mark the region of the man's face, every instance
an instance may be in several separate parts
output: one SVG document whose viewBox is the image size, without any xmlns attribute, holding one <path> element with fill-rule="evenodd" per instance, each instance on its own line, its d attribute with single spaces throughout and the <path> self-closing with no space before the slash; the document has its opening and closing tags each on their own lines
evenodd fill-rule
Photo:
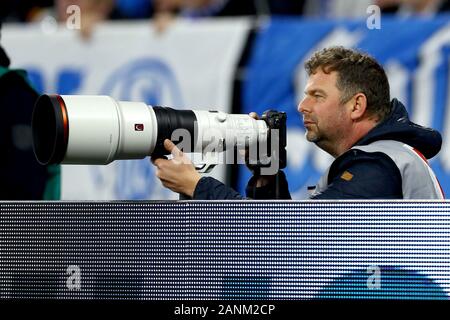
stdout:
<svg viewBox="0 0 450 320">
<path fill-rule="evenodd" d="M 345 138 L 348 131 L 351 127 L 350 109 L 348 104 L 340 104 L 340 98 L 341 94 L 336 86 L 337 72 L 333 71 L 328 74 L 325 73 L 319 68 L 315 73 L 310 75 L 305 90 L 305 96 L 298 106 L 298 110 L 303 116 L 303 121 L 306 131 L 306 137 L 308 141 L 316 143 L 321 148 L 335 156 L 334 152 L 337 145 Z"/>
</svg>

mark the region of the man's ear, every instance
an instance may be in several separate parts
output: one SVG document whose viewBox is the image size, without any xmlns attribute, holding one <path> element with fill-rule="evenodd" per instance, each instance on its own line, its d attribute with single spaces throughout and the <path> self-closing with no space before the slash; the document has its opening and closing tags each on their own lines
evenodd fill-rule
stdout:
<svg viewBox="0 0 450 320">
<path fill-rule="evenodd" d="M 352 105 L 351 114 L 351 119 L 354 120 L 358 120 L 363 118 L 365 114 L 367 107 L 367 98 L 364 93 L 358 93 L 354 95 L 354 96 L 351 100 Z"/>
</svg>

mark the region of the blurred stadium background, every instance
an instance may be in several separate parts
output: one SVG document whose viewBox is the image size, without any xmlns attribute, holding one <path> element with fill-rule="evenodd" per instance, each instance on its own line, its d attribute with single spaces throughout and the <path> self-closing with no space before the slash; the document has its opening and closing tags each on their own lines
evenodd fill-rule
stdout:
<svg viewBox="0 0 450 320">
<path fill-rule="evenodd" d="M 445 191 L 450 190 L 450 117 L 449 74 L 450 48 L 450 1 L 428 0 L 245 0 L 92 0 L 18 1 L 6 0 L 0 5 L 2 24 L 0 44 L 7 54 L 1 56 L 0 99 L 0 199 L 69 199 L 73 200 L 146 199 L 176 199 L 177 195 L 162 188 L 148 159 L 136 161 L 117 161 L 107 166 L 62 166 L 43 173 L 32 154 L 29 122 L 36 93 L 27 99 L 11 90 L 11 81 L 7 79 L 9 69 L 25 69 L 28 80 L 37 93 L 79 94 L 105 94 L 121 100 L 143 101 L 148 104 L 190 109 L 211 109 L 234 113 L 262 112 L 271 107 L 288 113 L 288 166 L 286 171 L 293 197 L 300 200 L 306 198 L 306 186 L 314 183 L 331 162 L 331 158 L 303 138 L 304 132 L 296 107 L 303 93 L 306 77 L 302 64 L 314 50 L 331 45 L 341 45 L 360 48 L 375 56 L 385 67 L 391 83 L 391 94 L 404 102 L 414 122 L 441 130 L 444 142 L 440 155 L 430 161 Z M 242 192 L 249 175 L 243 165 L 225 165 L 215 169 L 212 174 Z M 48 193 L 48 181 L 52 181 L 54 190 Z"/>
</svg>

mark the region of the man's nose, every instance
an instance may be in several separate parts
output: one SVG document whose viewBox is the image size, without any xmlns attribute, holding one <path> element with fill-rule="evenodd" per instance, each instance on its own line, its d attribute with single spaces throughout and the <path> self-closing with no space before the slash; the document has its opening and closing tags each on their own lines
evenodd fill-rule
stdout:
<svg viewBox="0 0 450 320">
<path fill-rule="evenodd" d="M 303 114 L 307 112 L 308 112 L 309 109 L 307 108 L 306 97 L 300 101 L 297 108 L 298 112 Z"/>
</svg>

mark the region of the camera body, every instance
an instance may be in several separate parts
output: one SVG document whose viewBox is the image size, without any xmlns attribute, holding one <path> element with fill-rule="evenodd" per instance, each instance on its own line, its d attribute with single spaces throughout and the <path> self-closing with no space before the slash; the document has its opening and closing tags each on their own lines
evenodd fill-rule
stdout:
<svg viewBox="0 0 450 320">
<path fill-rule="evenodd" d="M 273 151 L 272 152 L 271 156 L 274 157 L 275 161 L 278 161 L 279 167 L 281 169 L 285 168 L 287 163 L 287 154 L 286 150 L 287 142 L 287 133 L 286 124 L 287 116 L 285 112 L 280 112 L 276 110 L 271 109 L 263 112 L 262 118 L 266 123 L 269 129 L 268 149 Z M 278 144 L 278 148 L 272 148 L 273 144 Z M 275 132 L 279 132 L 277 136 L 275 136 Z"/>
</svg>

